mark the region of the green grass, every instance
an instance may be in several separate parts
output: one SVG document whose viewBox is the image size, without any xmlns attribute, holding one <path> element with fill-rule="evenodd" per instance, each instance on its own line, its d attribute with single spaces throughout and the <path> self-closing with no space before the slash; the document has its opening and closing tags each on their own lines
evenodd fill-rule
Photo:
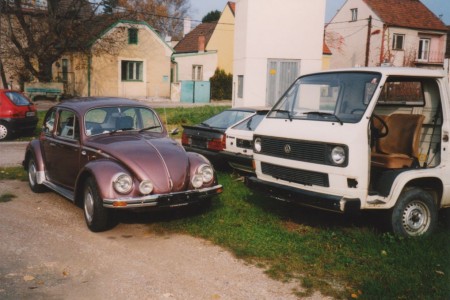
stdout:
<svg viewBox="0 0 450 300">
<path fill-rule="evenodd" d="M 299 207 L 279 202 L 251 192 L 239 181 L 230 174 L 220 174 L 219 180 L 224 186 L 224 193 L 214 201 L 211 209 L 183 218 L 170 218 L 162 219 L 150 225 L 150 230 L 162 233 L 172 232 L 189 234 L 209 240 L 232 251 L 238 257 L 264 268 L 267 274 L 274 278 L 284 281 L 296 279 L 302 284 L 304 291 L 296 293 L 301 297 L 318 290 L 324 294 L 339 298 L 378 299 L 450 299 L 450 235 L 443 229 L 430 237 L 412 238 L 398 238 L 383 230 L 377 216 L 363 215 L 347 216 Z"/>
<path fill-rule="evenodd" d="M 16 197 L 16 196 L 12 194 L 7 193 L 5 194 L 0 194 L 0 203 L 5 203 L 11 201 L 12 201 L 12 199 Z"/>
<path fill-rule="evenodd" d="M 16 180 L 27 181 L 27 174 L 23 168 L 24 167 L 13 167 L 1 168 L 0 166 L 0 180 Z"/>
</svg>

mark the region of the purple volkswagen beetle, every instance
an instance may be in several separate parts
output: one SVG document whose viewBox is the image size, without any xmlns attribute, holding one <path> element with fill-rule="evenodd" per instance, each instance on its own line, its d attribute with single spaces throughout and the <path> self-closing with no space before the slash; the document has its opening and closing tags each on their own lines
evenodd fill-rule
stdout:
<svg viewBox="0 0 450 300">
<path fill-rule="evenodd" d="M 178 207 L 205 201 L 222 192 L 222 186 L 218 184 L 213 168 L 208 160 L 201 155 L 184 151 L 182 146 L 168 136 L 167 132 L 156 112 L 140 102 L 127 99 L 109 98 L 82 98 L 62 102 L 49 110 L 45 117 L 40 138 L 31 141 L 27 147 L 23 164 L 28 173 L 29 185 L 34 192 L 41 192 L 49 188 L 83 207 L 86 222 L 89 229 L 95 232 L 106 230 L 110 227 L 112 209 L 140 209 L 150 207 Z"/>
</svg>

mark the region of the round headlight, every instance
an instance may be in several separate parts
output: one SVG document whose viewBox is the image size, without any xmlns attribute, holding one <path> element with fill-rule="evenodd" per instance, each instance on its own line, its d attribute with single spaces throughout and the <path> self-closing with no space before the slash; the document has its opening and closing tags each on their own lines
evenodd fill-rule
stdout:
<svg viewBox="0 0 450 300">
<path fill-rule="evenodd" d="M 262 149 L 261 140 L 259 137 L 255 139 L 254 142 L 254 148 L 255 152 L 260 152 Z"/>
<path fill-rule="evenodd" d="M 119 193 L 124 194 L 126 194 L 130 192 L 132 188 L 132 179 L 129 175 L 122 173 L 120 174 L 119 174 L 113 182 L 114 189 Z"/>
<path fill-rule="evenodd" d="M 331 156 L 332 162 L 339 165 L 344 163 L 346 159 L 345 149 L 344 148 L 340 146 L 337 146 L 333 148 L 331 152 Z"/>
<path fill-rule="evenodd" d="M 192 179 L 191 182 L 194 188 L 200 188 L 203 184 L 203 178 L 202 174 L 195 174 Z"/>
<path fill-rule="evenodd" d="M 198 173 L 202 175 L 202 177 L 203 183 L 207 183 L 211 181 L 214 177 L 214 173 L 213 169 L 210 165 L 204 164 L 205 165 L 201 165 L 198 170 Z"/>
<path fill-rule="evenodd" d="M 140 193 L 144 195 L 150 194 L 153 190 L 154 187 L 152 182 L 148 180 L 145 180 L 140 183 L 139 188 Z"/>
</svg>

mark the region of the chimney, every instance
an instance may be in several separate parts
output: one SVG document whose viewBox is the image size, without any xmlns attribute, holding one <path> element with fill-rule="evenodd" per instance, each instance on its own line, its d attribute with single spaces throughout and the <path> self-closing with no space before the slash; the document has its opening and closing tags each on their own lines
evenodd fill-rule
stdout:
<svg viewBox="0 0 450 300">
<path fill-rule="evenodd" d="M 205 37 L 204 35 L 200 35 L 198 38 L 198 52 L 200 53 L 204 53 L 205 51 Z"/>
<path fill-rule="evenodd" d="M 187 18 L 184 18 L 183 33 L 183 37 L 187 35 L 191 30 L 191 20 L 188 16 Z"/>
</svg>

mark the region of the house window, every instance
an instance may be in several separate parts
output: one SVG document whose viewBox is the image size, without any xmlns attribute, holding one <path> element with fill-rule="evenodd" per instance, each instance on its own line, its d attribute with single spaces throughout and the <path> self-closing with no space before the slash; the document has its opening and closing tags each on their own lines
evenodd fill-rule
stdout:
<svg viewBox="0 0 450 300">
<path fill-rule="evenodd" d="M 193 65 L 192 70 L 192 80 L 197 81 L 202 81 L 203 79 L 203 66 L 201 65 Z"/>
<path fill-rule="evenodd" d="M 143 62 L 141 61 L 127 61 L 125 60 L 121 62 L 121 77 L 122 81 L 142 81 L 143 79 Z"/>
<path fill-rule="evenodd" d="M 62 78 L 63 82 L 67 82 L 68 80 L 68 59 L 62 59 Z"/>
<path fill-rule="evenodd" d="M 358 10 L 357 8 L 353 8 L 352 10 L 351 8 L 351 21 L 357 21 L 358 17 Z"/>
<path fill-rule="evenodd" d="M 404 41 L 405 35 L 401 34 L 394 34 L 393 37 L 393 44 L 392 49 L 395 50 L 403 50 L 404 46 Z"/>
<path fill-rule="evenodd" d="M 129 28 L 128 31 L 128 44 L 138 44 L 138 29 L 136 28 Z"/>
<path fill-rule="evenodd" d="M 236 76 L 238 77 L 238 95 L 236 95 L 240 98 L 243 98 L 244 84 L 244 77 L 245 76 L 241 75 Z"/>
<path fill-rule="evenodd" d="M 419 41 L 418 60 L 419 61 L 428 61 L 429 57 L 430 41 L 430 39 L 422 38 Z"/>
</svg>

